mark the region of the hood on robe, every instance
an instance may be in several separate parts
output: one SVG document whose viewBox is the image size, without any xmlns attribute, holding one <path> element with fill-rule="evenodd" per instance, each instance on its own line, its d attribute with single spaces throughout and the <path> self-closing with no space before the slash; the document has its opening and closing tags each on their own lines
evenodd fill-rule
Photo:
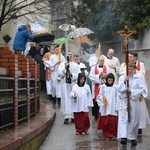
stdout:
<svg viewBox="0 0 150 150">
<path fill-rule="evenodd" d="M 86 77 L 84 73 L 79 73 L 78 76 L 77 84 L 79 87 L 83 87 L 85 85 Z M 83 76 L 85 80 L 82 85 L 80 82 L 80 80 Z"/>
<path fill-rule="evenodd" d="M 115 79 L 114 75 L 111 73 L 109 73 L 106 77 L 106 81 L 105 85 L 108 86 L 113 86 Z M 108 78 L 109 78 L 113 79 L 113 83 L 111 84 L 108 83 Z"/>
</svg>

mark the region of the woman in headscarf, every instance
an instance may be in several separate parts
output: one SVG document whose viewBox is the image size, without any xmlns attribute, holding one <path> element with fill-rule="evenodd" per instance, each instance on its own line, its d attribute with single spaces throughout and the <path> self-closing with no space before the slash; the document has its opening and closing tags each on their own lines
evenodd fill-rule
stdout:
<svg viewBox="0 0 150 150">
<path fill-rule="evenodd" d="M 89 107 L 93 107 L 93 103 L 91 91 L 89 85 L 88 85 L 85 83 L 86 79 L 86 77 L 84 73 L 79 73 L 78 78 L 77 84 L 74 85 L 71 92 L 70 96 L 72 97 L 72 110 L 74 114 L 74 118 L 76 133 L 76 135 L 83 134 L 81 133 L 89 134 L 89 130 L 88 132 L 90 126 L 89 113 Z"/>
<path fill-rule="evenodd" d="M 114 83 L 115 79 L 114 75 L 111 73 L 109 73 L 106 78 L 106 83 L 101 86 L 100 92 L 98 96 L 97 97 L 97 102 L 100 108 L 100 116 L 98 122 L 98 129 L 101 129 L 102 131 L 103 136 L 108 139 L 116 139 L 117 137 L 117 128 L 118 120 L 117 111 L 117 106 L 118 96 L 117 87 Z"/>
</svg>

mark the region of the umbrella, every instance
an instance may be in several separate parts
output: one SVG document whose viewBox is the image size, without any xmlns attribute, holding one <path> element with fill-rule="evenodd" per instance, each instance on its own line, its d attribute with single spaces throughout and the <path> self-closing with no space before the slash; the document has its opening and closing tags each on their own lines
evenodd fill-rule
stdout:
<svg viewBox="0 0 150 150">
<path fill-rule="evenodd" d="M 52 41 L 43 41 L 39 43 L 40 45 L 45 46 L 50 46 L 52 43 Z"/>
<path fill-rule="evenodd" d="M 43 41 L 50 41 L 54 40 L 55 36 L 51 34 L 47 33 L 43 33 L 35 35 L 35 38 L 34 36 L 33 42 L 38 43 L 42 42 Z"/>
<path fill-rule="evenodd" d="M 64 44 L 66 40 L 66 38 L 57 38 L 59 39 L 55 39 L 53 43 L 54 44 Z M 72 43 L 74 41 L 72 39 L 68 39 L 68 43 Z"/>
<path fill-rule="evenodd" d="M 89 36 L 82 36 L 74 38 L 74 41 L 82 43 L 85 43 L 91 46 L 93 45 L 93 42 L 87 37 Z"/>
<path fill-rule="evenodd" d="M 88 35 L 95 32 L 93 32 L 93 31 L 87 28 L 76 28 L 76 29 L 68 34 L 69 39 L 70 38 L 74 38 L 83 36 Z"/>
</svg>

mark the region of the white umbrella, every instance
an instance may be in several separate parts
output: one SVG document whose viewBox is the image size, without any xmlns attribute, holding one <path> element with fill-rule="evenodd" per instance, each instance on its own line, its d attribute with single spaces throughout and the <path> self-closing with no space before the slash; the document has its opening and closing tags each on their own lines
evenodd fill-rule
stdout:
<svg viewBox="0 0 150 150">
<path fill-rule="evenodd" d="M 87 35 L 94 33 L 93 31 L 87 28 L 76 28 L 76 29 L 68 34 L 69 39 L 70 38 L 74 38 Z"/>
</svg>

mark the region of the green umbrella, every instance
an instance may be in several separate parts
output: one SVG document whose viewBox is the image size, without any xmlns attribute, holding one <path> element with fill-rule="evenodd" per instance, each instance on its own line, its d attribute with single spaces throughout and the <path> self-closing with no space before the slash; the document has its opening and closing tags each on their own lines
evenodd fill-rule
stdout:
<svg viewBox="0 0 150 150">
<path fill-rule="evenodd" d="M 65 42 L 66 38 L 57 38 L 59 39 L 55 39 L 53 43 L 54 44 L 65 44 Z M 72 43 L 73 41 L 73 40 L 69 38 L 68 41 L 68 43 Z"/>
</svg>

